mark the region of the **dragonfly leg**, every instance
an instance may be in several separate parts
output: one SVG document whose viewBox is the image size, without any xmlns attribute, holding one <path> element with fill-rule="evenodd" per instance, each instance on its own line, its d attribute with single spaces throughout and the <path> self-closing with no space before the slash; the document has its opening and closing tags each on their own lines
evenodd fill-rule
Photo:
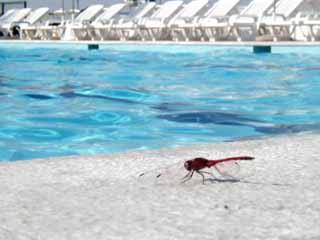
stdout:
<svg viewBox="0 0 320 240">
<path fill-rule="evenodd" d="M 194 171 L 195 170 L 193 170 L 189 172 L 181 179 L 183 180 L 182 183 L 183 183 L 191 179 L 193 175 Z"/>
<path fill-rule="evenodd" d="M 202 181 L 204 185 L 205 179 L 203 172 L 198 170 L 199 171 L 195 171 L 202 176 Z"/>
<path fill-rule="evenodd" d="M 214 176 L 214 174 L 210 172 L 202 171 L 201 172 L 209 175 L 213 177 L 214 178 L 216 178 L 216 176 Z"/>
</svg>

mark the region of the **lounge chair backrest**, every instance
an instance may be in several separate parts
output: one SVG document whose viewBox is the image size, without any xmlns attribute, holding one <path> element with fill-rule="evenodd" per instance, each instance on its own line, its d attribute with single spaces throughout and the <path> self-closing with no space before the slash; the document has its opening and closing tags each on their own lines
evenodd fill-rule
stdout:
<svg viewBox="0 0 320 240">
<path fill-rule="evenodd" d="M 26 17 L 24 21 L 30 23 L 32 25 L 34 24 L 47 14 L 49 12 L 49 8 L 43 7 L 45 8 L 39 8 L 33 11 Z"/>
<path fill-rule="evenodd" d="M 98 16 L 94 22 L 105 21 L 107 21 L 111 19 L 120 12 L 127 6 L 125 3 L 116 3 L 118 4 L 114 4 L 109 7 L 105 8 L 102 14 Z"/>
<path fill-rule="evenodd" d="M 169 18 L 183 5 L 183 1 L 179 0 L 174 0 L 172 1 L 168 1 L 162 4 L 158 10 L 150 17 L 153 19 L 165 19 Z"/>
<path fill-rule="evenodd" d="M 139 19 L 143 18 L 144 17 L 148 14 L 155 8 L 156 4 L 155 2 L 150 2 L 146 4 L 145 4 L 141 10 L 134 16 L 134 18 Z"/>
<path fill-rule="evenodd" d="M 240 2 L 242 0 L 220 0 L 214 4 L 205 15 L 205 17 L 209 17 L 226 16 L 232 11 L 233 11 Z"/>
<path fill-rule="evenodd" d="M 274 3 L 274 0 L 252 0 L 249 4 L 241 13 L 241 15 L 245 15 L 260 16 L 264 14 Z"/>
<path fill-rule="evenodd" d="M 16 11 L 18 10 L 16 9 L 11 9 L 7 11 L 0 17 L 0 22 L 4 21 L 5 20 L 9 17 Z"/>
<path fill-rule="evenodd" d="M 302 3 L 306 0 L 280 0 L 276 6 L 276 14 L 278 14 L 282 15 L 286 18 L 288 18 Z M 273 9 L 271 9 L 271 12 L 273 12 Z"/>
<path fill-rule="evenodd" d="M 21 22 L 31 11 L 31 9 L 29 8 L 25 8 L 21 9 L 18 9 L 16 10 L 6 18 L 3 22 L 8 23 Z"/>
<path fill-rule="evenodd" d="M 75 22 L 81 23 L 87 21 L 91 21 L 95 17 L 103 10 L 104 6 L 100 4 L 96 4 L 98 5 L 92 5 L 88 7 L 75 18 Z"/>
<path fill-rule="evenodd" d="M 209 1 L 210 0 L 194 0 L 185 5 L 183 9 L 179 12 L 177 18 L 191 18 L 197 15 L 200 11 L 206 7 Z"/>
</svg>

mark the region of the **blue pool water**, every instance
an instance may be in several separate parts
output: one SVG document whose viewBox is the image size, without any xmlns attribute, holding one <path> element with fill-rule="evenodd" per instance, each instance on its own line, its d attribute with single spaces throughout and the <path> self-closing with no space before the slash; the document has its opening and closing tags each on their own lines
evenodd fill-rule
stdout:
<svg viewBox="0 0 320 240">
<path fill-rule="evenodd" d="M 318 48 L 293 50 L 289 48 L 270 54 L 255 55 L 250 48 L 234 48 L 201 46 L 109 45 L 98 51 L 88 51 L 85 46 L 30 46 L 0 44 L 0 160 L 4 161 L 81 154 L 109 153 L 140 149 L 152 149 L 187 145 L 197 143 L 228 141 L 240 138 L 320 130 L 320 52 Z"/>
</svg>

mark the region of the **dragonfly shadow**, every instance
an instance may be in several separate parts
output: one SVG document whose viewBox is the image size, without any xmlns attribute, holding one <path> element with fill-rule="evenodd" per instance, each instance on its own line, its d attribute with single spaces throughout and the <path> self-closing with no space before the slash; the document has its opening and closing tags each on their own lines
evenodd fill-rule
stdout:
<svg viewBox="0 0 320 240">
<path fill-rule="evenodd" d="M 212 178 L 209 178 L 205 179 L 205 182 L 209 182 L 210 184 L 223 183 L 241 183 L 257 185 L 273 186 L 278 187 L 288 187 L 292 186 L 292 184 L 280 183 L 275 183 L 257 182 L 252 181 L 237 179 L 230 179 Z"/>
<path fill-rule="evenodd" d="M 228 179 L 212 178 L 209 178 L 205 179 L 205 182 L 216 183 L 237 183 L 241 181 L 238 179 Z"/>
<path fill-rule="evenodd" d="M 272 183 L 264 182 L 259 182 L 245 181 L 241 181 L 244 183 L 259 185 L 271 186 L 284 187 L 293 186 L 292 184 L 284 183 L 274 183 L 270 182 Z"/>
<path fill-rule="evenodd" d="M 205 182 L 216 183 L 239 183 L 239 182 L 248 184 L 261 185 L 281 186 L 291 186 L 291 184 L 283 183 L 274 183 L 258 182 L 246 180 L 234 178 L 220 178 L 214 177 L 212 176 L 211 178 L 207 178 L 206 177 Z"/>
<path fill-rule="evenodd" d="M 232 179 L 231 182 L 239 182 L 248 184 L 259 185 L 263 185 L 268 186 L 266 185 L 273 186 L 283 187 L 286 186 L 292 186 L 292 184 L 280 183 L 273 183 L 261 182 L 257 182 L 245 180 L 236 179 Z M 225 182 L 223 181 L 218 181 L 221 182 Z"/>
</svg>

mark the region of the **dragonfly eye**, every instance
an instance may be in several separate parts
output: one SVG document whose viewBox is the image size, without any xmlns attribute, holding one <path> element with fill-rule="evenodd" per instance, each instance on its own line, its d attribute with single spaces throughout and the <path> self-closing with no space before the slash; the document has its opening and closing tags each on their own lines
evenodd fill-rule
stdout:
<svg viewBox="0 0 320 240">
<path fill-rule="evenodd" d="M 190 171 L 191 169 L 190 162 L 189 161 L 185 161 L 184 166 L 186 170 Z"/>
</svg>

